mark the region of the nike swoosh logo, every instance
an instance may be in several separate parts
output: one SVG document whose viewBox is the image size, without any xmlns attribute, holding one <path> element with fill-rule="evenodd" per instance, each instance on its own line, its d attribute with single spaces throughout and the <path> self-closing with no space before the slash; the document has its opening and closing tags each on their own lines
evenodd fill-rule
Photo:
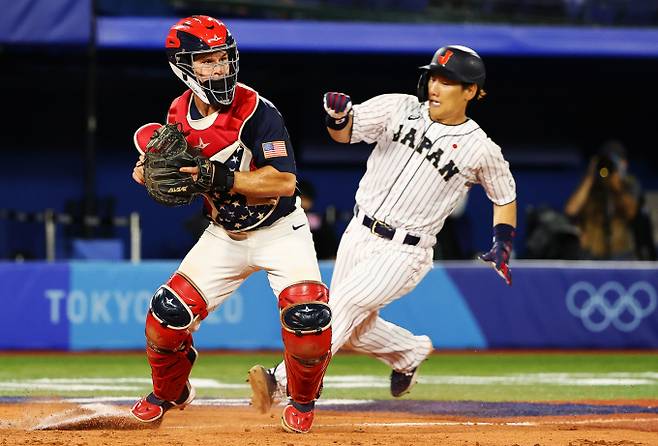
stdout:
<svg viewBox="0 0 658 446">
<path fill-rule="evenodd" d="M 294 231 L 295 230 L 296 230 L 306 225 L 304 224 L 302 224 L 298 226 L 293 225 L 292 227 Z"/>
</svg>

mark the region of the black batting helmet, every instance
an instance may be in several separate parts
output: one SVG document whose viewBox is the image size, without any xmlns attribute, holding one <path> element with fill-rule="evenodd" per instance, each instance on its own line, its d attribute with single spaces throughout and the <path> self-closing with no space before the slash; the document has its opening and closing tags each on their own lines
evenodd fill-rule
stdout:
<svg viewBox="0 0 658 446">
<path fill-rule="evenodd" d="M 428 99 L 428 77 L 429 73 L 434 73 L 439 74 L 456 81 L 469 84 L 476 84 L 480 89 L 483 88 L 486 75 L 484 63 L 478 54 L 473 49 L 460 45 L 451 45 L 440 48 L 436 51 L 432 59 L 430 64 L 419 67 L 422 71 L 418 84 L 417 91 L 418 98 L 421 103 Z"/>
</svg>

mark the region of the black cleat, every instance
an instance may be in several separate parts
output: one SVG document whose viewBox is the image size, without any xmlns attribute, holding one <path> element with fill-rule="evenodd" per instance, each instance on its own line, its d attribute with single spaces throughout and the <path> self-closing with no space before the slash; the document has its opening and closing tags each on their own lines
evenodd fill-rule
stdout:
<svg viewBox="0 0 658 446">
<path fill-rule="evenodd" d="M 390 390 L 393 397 L 399 397 L 406 394 L 410 392 L 414 385 L 416 384 L 418 372 L 418 367 L 417 367 L 408 372 L 399 372 L 394 370 L 391 372 L 390 383 Z"/>
</svg>

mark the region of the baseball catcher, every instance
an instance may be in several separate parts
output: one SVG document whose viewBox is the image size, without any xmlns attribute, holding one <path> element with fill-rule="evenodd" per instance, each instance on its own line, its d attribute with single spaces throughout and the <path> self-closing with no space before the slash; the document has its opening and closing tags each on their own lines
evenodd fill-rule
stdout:
<svg viewBox="0 0 658 446">
<path fill-rule="evenodd" d="M 203 233 L 167 281 L 156 290 L 151 300 L 145 322 L 146 354 L 151 369 L 152 391 L 138 400 L 131 409 L 132 417 L 144 423 L 157 423 L 171 408 L 183 409 L 194 400 L 195 390 L 189 378 L 198 354 L 193 344 L 193 335 L 207 316 L 221 306 L 254 271 L 266 271 L 274 297 L 278 300 L 288 386 L 285 392 L 290 399 L 281 413 L 281 426 L 286 432 L 309 433 L 314 420 L 316 400 L 320 395 L 324 375 L 331 357 L 331 314 L 328 288 L 322 282 L 309 223 L 296 192 L 296 167 L 293 147 L 281 113 L 255 90 L 238 82 L 239 54 L 236 41 L 224 23 L 212 17 L 197 15 L 181 19 L 171 27 L 164 42 L 171 70 L 188 88 L 172 101 L 167 114 L 167 125 L 148 123 L 136 130 L 134 141 L 140 155 L 132 174 L 134 180 L 147 188 L 149 196 L 168 207 L 189 204 L 199 195 L 203 198 L 205 215 L 210 220 Z M 249 306 L 245 311 L 259 311 Z"/>
<path fill-rule="evenodd" d="M 180 123 L 173 123 L 164 125 L 154 130 L 144 150 L 144 182 L 149 195 L 158 203 L 168 206 L 178 206 L 190 204 L 198 194 L 226 191 L 232 187 L 234 178 L 233 173 L 222 162 L 214 162 L 203 156 L 198 149 L 188 146 Z M 198 168 L 198 173 L 192 176 L 186 168 Z M 144 132 L 152 131 L 153 127 L 144 127 L 138 130 Z"/>
</svg>

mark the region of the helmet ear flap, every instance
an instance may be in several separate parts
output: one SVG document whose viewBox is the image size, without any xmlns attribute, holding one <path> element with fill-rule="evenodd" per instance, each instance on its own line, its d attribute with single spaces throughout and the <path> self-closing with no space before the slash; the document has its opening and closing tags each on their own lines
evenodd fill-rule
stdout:
<svg viewBox="0 0 658 446">
<path fill-rule="evenodd" d="M 424 102 L 428 100 L 428 70 L 424 70 L 420 75 L 417 87 L 417 96 L 420 103 Z"/>
</svg>

